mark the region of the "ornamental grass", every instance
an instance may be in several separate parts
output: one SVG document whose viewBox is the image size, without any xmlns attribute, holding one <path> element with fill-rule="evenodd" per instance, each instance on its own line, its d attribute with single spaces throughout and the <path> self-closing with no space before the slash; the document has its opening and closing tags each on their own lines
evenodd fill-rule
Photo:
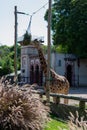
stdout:
<svg viewBox="0 0 87 130">
<path fill-rule="evenodd" d="M 48 119 L 48 108 L 41 103 L 39 99 L 35 97 L 31 91 L 32 90 L 24 91 L 20 90 L 18 86 L 12 87 L 11 88 L 11 84 L 9 88 L 9 84 L 3 84 L 0 80 L 0 130 L 42 130 L 46 123 Z"/>
<path fill-rule="evenodd" d="M 85 120 L 84 116 L 81 116 L 81 118 L 78 111 L 76 111 L 76 116 L 74 115 L 70 112 L 69 121 L 69 130 L 87 130 L 87 118 Z M 86 109 L 85 112 L 86 115 L 85 116 L 87 117 L 87 111 Z"/>
</svg>

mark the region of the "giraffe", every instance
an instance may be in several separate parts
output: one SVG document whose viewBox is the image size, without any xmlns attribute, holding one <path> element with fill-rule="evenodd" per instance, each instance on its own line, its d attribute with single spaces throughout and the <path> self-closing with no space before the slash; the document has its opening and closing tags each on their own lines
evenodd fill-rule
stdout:
<svg viewBox="0 0 87 130">
<path fill-rule="evenodd" d="M 58 74 L 52 69 L 50 68 L 51 81 L 50 82 L 50 92 L 55 93 L 63 94 L 67 95 L 69 92 L 69 86 L 70 88 L 68 80 L 66 79 L 67 78 Z M 45 58 L 40 44 L 41 44 L 39 41 L 36 40 L 32 41 L 31 45 L 32 43 L 36 48 L 38 50 L 38 54 L 39 56 L 40 62 L 43 72 L 46 78 L 47 76 L 47 63 Z M 66 100 L 65 98 L 64 103 L 66 103 L 67 105 L 68 101 L 67 98 Z M 53 98 L 54 102 L 56 102 L 56 98 Z M 46 90 L 46 85 L 45 83 L 44 89 Z"/>
</svg>

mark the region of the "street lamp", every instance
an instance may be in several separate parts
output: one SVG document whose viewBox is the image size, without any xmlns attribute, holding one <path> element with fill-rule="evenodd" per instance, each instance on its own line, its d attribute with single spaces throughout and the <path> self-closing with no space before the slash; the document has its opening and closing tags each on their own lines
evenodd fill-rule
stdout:
<svg viewBox="0 0 87 130">
<path fill-rule="evenodd" d="M 14 58 L 14 68 L 15 72 L 16 84 L 17 82 L 17 23 L 18 25 L 17 20 L 17 14 L 29 15 L 23 12 L 18 12 L 17 10 L 17 6 L 14 7 L 15 11 L 14 13 L 15 15 L 15 32 L 14 36 L 15 34 L 14 39 L 14 53 L 15 51 Z"/>
</svg>

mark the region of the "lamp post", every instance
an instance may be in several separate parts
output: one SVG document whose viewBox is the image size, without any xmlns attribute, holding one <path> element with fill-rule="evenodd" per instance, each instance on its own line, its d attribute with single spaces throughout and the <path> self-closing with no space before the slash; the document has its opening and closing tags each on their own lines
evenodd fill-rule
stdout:
<svg viewBox="0 0 87 130">
<path fill-rule="evenodd" d="M 47 71 L 47 87 L 46 85 L 47 89 L 46 94 L 48 104 L 50 101 L 50 65 L 51 57 L 50 59 L 51 47 L 50 49 L 51 45 L 51 8 L 52 0 L 49 0 L 49 4 L 48 13 L 48 58 Z"/>
<path fill-rule="evenodd" d="M 15 31 L 14 36 L 15 34 L 14 39 L 14 53 L 15 51 L 14 58 L 14 68 L 15 72 L 16 84 L 17 82 L 17 24 L 18 26 L 17 19 L 17 14 L 29 15 L 23 12 L 18 12 L 17 10 L 17 6 L 14 7 L 15 11 L 14 13 L 15 17 Z"/>
</svg>

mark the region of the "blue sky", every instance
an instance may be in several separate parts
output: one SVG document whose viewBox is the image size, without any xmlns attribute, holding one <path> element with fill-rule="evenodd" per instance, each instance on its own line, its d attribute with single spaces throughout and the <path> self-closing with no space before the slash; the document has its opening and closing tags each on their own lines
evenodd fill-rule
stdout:
<svg viewBox="0 0 87 130">
<path fill-rule="evenodd" d="M 14 7 L 16 4 L 18 11 L 27 13 L 31 15 L 31 14 L 39 9 L 49 1 L 47 0 L 0 0 L 0 43 L 5 44 L 9 46 L 14 44 L 14 19 L 15 21 L 14 16 Z M 46 9 L 48 8 L 48 4 L 44 7 L 46 8 L 42 8 L 39 12 L 34 15 L 33 14 L 31 26 L 31 31 L 32 35 L 40 36 L 44 36 L 45 38 L 45 43 L 47 40 L 46 41 L 47 37 L 47 24 L 45 20 L 44 22 L 44 17 L 43 19 Z M 24 34 L 27 29 L 29 22 L 30 16 L 28 16 L 17 14 L 18 18 L 18 37 L 19 37 Z"/>
</svg>

